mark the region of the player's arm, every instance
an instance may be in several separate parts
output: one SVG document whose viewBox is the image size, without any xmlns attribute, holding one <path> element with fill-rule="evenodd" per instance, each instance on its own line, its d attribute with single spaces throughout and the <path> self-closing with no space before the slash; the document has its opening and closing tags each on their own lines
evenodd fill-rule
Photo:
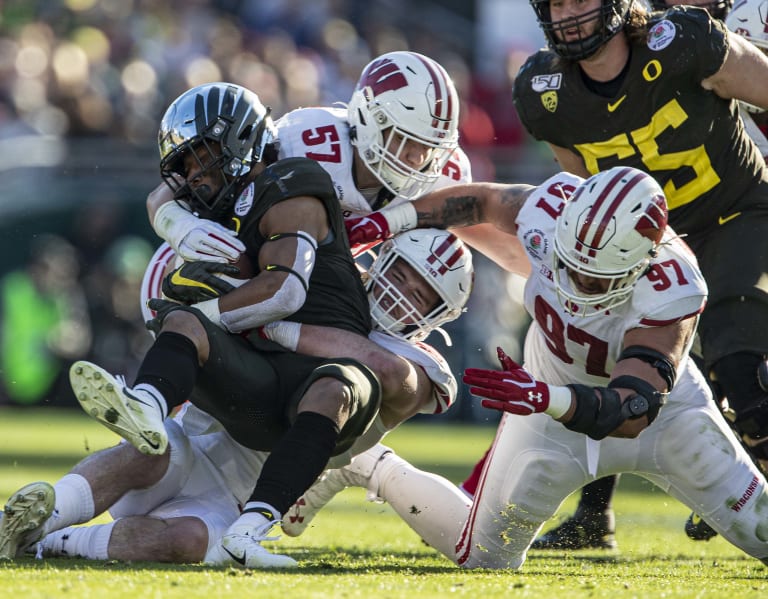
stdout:
<svg viewBox="0 0 768 599">
<path fill-rule="evenodd" d="M 486 223 L 492 224 L 494 228 L 489 230 L 489 234 L 495 236 L 500 234 L 515 235 L 517 230 L 516 219 L 522 206 L 535 187 L 522 184 L 471 183 L 447 187 L 425 195 L 414 201 L 401 203 L 370 214 L 366 216 L 345 221 L 351 245 L 363 244 L 387 238 L 404 231 L 422 227 L 451 228 L 467 227 Z"/>
<path fill-rule="evenodd" d="M 306 299 L 311 275 L 314 268 L 318 241 L 326 238 L 330 231 L 325 207 L 320 200 L 310 197 L 297 197 L 277 203 L 266 212 L 259 224 L 261 233 L 267 240 L 261 247 L 258 258 L 259 273 L 243 285 L 218 298 L 194 305 L 200 309 L 213 321 L 219 323 L 231 332 L 238 332 L 288 317 L 301 308 Z"/>
<path fill-rule="evenodd" d="M 705 89 L 714 91 L 719 96 L 726 99 L 735 98 L 749 103 L 764 109 L 768 109 L 768 59 L 758 48 L 741 36 L 728 32 L 729 50 L 723 65 L 715 74 L 703 80 L 701 84 Z"/>
<path fill-rule="evenodd" d="M 633 329 L 625 334 L 623 351 L 605 388 L 580 384 L 552 385 L 537 380 L 521 366 L 513 361 L 499 348 L 499 359 L 503 370 L 467 369 L 463 379 L 474 395 L 484 398 L 481 403 L 484 407 L 521 415 L 528 415 L 542 412 L 563 423 L 567 428 L 587 435 L 594 439 L 601 439 L 607 436 L 634 438 L 655 419 L 675 383 L 677 368 L 684 358 L 686 346 L 695 330 L 696 317 L 692 316 L 672 324 L 644 329 Z"/>
<path fill-rule="evenodd" d="M 562 170 L 584 178 L 591 176 L 585 165 L 583 158 L 569 149 L 565 148 L 549 143 L 549 146 L 554 155 L 557 162 Z"/>
<path fill-rule="evenodd" d="M 516 235 L 508 234 L 503 234 L 492 224 L 487 223 L 464 227 L 450 230 L 463 241 L 492 260 L 499 266 L 505 270 L 526 277 L 530 274 L 530 261 L 525 253 L 519 240 Z"/>
</svg>

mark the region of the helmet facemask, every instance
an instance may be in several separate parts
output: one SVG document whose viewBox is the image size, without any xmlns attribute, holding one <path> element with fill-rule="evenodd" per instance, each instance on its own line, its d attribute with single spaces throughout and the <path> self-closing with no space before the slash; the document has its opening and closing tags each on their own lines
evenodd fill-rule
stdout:
<svg viewBox="0 0 768 599">
<path fill-rule="evenodd" d="M 411 52 L 393 52 L 379 57 L 366 66 L 348 105 L 352 144 L 356 146 L 360 160 L 385 188 L 397 196 L 412 199 L 425 192 L 438 178 L 443 168 L 458 145 L 459 98 L 452 82 L 442 67 L 427 57 Z M 425 155 L 421 165 L 413 166 L 405 161 L 403 150 L 412 143 L 421 144 Z"/>
<path fill-rule="evenodd" d="M 553 264 L 554 282 L 559 301 L 569 313 L 590 316 L 621 305 L 630 299 L 635 283 L 647 272 L 652 258 L 656 256 L 667 222 L 666 200 L 657 182 L 646 173 L 629 167 L 615 167 L 591 177 L 578 186 L 558 217 L 554 241 Z M 590 289 L 586 290 L 577 280 L 578 276 L 589 277 Z"/>
<path fill-rule="evenodd" d="M 552 50 L 559 56 L 566 59 L 576 61 L 587 59 L 593 55 L 623 28 L 630 16 L 630 10 L 633 0 L 602 0 L 599 7 L 582 15 L 556 22 L 551 19 L 550 0 L 529 0 L 537 16 L 538 21 Z M 597 27 L 594 33 L 584 36 L 580 36 L 577 40 L 565 42 L 565 32 L 573 28 L 587 27 L 591 22 L 597 22 Z"/>
<path fill-rule="evenodd" d="M 374 328 L 408 340 L 418 341 L 424 339 L 434 330 L 438 330 L 450 346 L 450 339 L 441 326 L 458 318 L 462 312 L 471 292 L 473 276 L 471 253 L 456 237 L 447 232 L 428 229 L 420 229 L 399 235 L 385 243 L 368 271 L 366 285 Z M 432 292 L 429 297 L 424 299 L 425 306 L 420 309 L 409 299 L 407 279 L 412 283 L 418 276 Z"/>
<path fill-rule="evenodd" d="M 266 146 L 275 141 L 276 135 L 269 108 L 262 106 L 255 94 L 233 84 L 210 84 L 194 88 L 181 96 L 173 103 L 164 116 L 159 135 L 161 158 L 161 175 L 166 183 L 173 191 L 176 200 L 187 205 L 202 217 L 218 220 L 227 216 L 248 182 L 252 167 L 261 160 Z M 215 190 L 209 185 L 195 185 L 194 180 L 187 181 L 189 162 L 195 162 L 192 172 L 199 177 L 207 176 L 218 185 Z"/>
</svg>

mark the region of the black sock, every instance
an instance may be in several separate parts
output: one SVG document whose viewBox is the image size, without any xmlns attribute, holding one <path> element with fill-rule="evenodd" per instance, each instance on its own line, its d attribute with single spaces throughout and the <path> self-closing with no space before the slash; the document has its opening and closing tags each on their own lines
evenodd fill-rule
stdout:
<svg viewBox="0 0 768 599">
<path fill-rule="evenodd" d="M 583 487 L 580 502 L 579 500 L 578 511 L 605 512 L 611 508 L 612 496 L 619 478 L 617 475 L 611 475 L 596 480 Z"/>
<path fill-rule="evenodd" d="M 249 500 L 266 503 L 275 508 L 283 516 L 293 504 L 315 481 L 325 468 L 336 445 L 340 429 L 329 417 L 313 412 L 300 412 L 293 425 L 274 447 L 264 465 L 254 491 Z"/>
<path fill-rule="evenodd" d="M 144 357 L 133 386 L 143 383 L 154 386 L 163 396 L 166 401 L 169 412 L 175 407 L 187 400 L 194 386 L 200 369 L 197 350 L 193 342 L 186 336 L 173 332 L 163 332 L 157 338 Z"/>
</svg>

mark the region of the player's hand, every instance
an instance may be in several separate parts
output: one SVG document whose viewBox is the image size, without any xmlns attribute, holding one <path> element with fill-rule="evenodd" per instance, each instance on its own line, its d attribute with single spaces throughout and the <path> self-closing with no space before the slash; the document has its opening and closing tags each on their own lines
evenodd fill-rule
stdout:
<svg viewBox="0 0 768 599">
<path fill-rule="evenodd" d="M 239 269 L 232 265 L 218 262 L 202 261 L 186 262 L 165 277 L 162 284 L 162 290 L 165 296 L 182 303 L 191 304 L 219 297 L 234 289 L 234 286 L 217 275 L 235 276 L 239 275 Z"/>
<path fill-rule="evenodd" d="M 168 314 L 180 305 L 178 302 L 157 298 L 152 298 L 147 301 L 147 306 L 155 313 L 155 317 L 145 323 L 145 327 L 156 336 L 160 333 L 164 321 Z"/>
<path fill-rule="evenodd" d="M 557 419 L 570 409 L 571 393 L 567 387 L 552 386 L 534 379 L 530 373 L 510 358 L 500 347 L 497 351 L 502 371 L 472 368 L 466 370 L 462 381 L 470 386 L 470 392 L 474 395 L 484 398 L 480 403 L 484 407 L 520 415 L 527 415 L 544 412 Z"/>
<path fill-rule="evenodd" d="M 388 206 L 383 210 L 371 213 L 362 217 L 355 217 L 345 220 L 345 225 L 351 246 L 385 240 L 399 233 L 416 228 L 419 224 L 416 210 L 411 202 L 403 202 L 398 204 Z"/>
<path fill-rule="evenodd" d="M 174 201 L 161 205 L 157 210 L 153 222 L 153 227 L 160 237 L 166 240 L 180 257 L 188 261 L 194 261 L 201 260 L 219 262 L 235 262 L 245 250 L 245 246 L 236 236 L 235 232 L 213 221 L 199 218 Z"/>
<path fill-rule="evenodd" d="M 378 242 L 391 237 L 390 228 L 389 224 L 385 216 L 380 212 L 374 212 L 363 217 L 352 218 L 345 220 L 345 225 L 351 246 L 362 244 L 368 244 L 372 242 Z"/>
</svg>

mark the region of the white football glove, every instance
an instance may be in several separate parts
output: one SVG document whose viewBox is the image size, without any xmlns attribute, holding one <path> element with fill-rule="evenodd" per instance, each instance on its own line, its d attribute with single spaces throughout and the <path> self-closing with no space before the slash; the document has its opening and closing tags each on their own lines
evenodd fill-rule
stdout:
<svg viewBox="0 0 768 599">
<path fill-rule="evenodd" d="M 172 200 L 161 205 L 156 212 L 153 223 L 153 228 L 157 234 L 168 242 L 177 254 L 184 260 L 191 261 L 235 262 L 245 250 L 244 244 L 236 237 L 236 233 L 217 223 L 209 220 L 199 218 Z"/>
</svg>

